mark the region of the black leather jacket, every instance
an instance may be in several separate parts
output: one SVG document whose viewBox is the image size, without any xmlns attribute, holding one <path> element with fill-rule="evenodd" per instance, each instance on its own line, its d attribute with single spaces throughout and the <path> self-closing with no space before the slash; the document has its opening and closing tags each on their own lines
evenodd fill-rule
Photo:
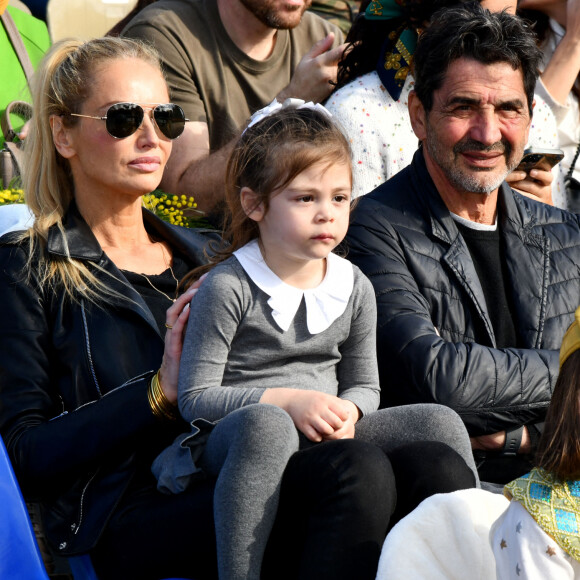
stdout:
<svg viewBox="0 0 580 580">
<path fill-rule="evenodd" d="M 348 256 L 371 280 L 376 291 L 378 310 L 378 354 L 383 406 L 421 402 L 434 402 L 449 406 L 461 415 L 471 435 L 492 433 L 542 421 L 558 374 L 558 352 L 562 338 L 580 302 L 580 216 L 529 199 L 515 192 L 504 183 L 500 189 L 498 203 L 498 224 L 503 242 L 518 342 L 511 348 L 498 349 L 480 282 L 467 246 L 428 173 L 421 149 L 409 166 L 359 201 L 347 236 Z"/>
<path fill-rule="evenodd" d="M 64 255 L 66 243 L 72 256 L 84 261 L 101 281 L 129 298 L 95 306 L 83 299 L 73 302 L 60 290 L 46 291 L 35 274 L 27 280 L 25 269 L 29 243 L 18 244 L 10 233 L 0 240 L 0 334 L 3 340 L 0 355 L 0 430 L 25 496 L 42 501 L 47 535 L 52 545 L 63 555 L 83 553 L 92 548 L 136 470 L 136 449 L 145 445 L 150 455 L 168 444 L 185 425 L 158 420 L 151 412 L 146 393 L 149 378 L 160 366 L 164 344 L 152 314 L 139 294 L 126 284 L 124 276 L 106 256 L 86 223 L 73 205 L 64 222 L 64 235 L 54 226 L 50 231 L 46 250 L 53 261 Z M 203 248 L 211 234 L 169 225 L 144 209 L 146 228 L 191 260 L 191 266 L 205 262 Z M 102 268 L 101 272 L 93 268 L 96 263 Z"/>
</svg>

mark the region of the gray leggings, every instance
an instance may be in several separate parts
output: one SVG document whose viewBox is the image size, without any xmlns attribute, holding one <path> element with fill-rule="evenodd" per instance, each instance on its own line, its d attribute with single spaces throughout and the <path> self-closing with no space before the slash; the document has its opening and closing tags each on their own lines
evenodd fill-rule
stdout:
<svg viewBox="0 0 580 580">
<path fill-rule="evenodd" d="M 299 437 L 292 420 L 286 412 L 275 406 L 263 404 L 256 404 L 241 408 L 229 414 L 216 425 L 209 438 L 200 463 L 205 472 L 217 478 L 214 499 L 214 512 L 220 580 L 259 580 L 264 553 L 277 511 L 282 475 L 290 458 L 299 448 Z M 447 407 L 431 404 L 419 404 L 380 410 L 365 416 L 356 424 L 355 438 L 374 444 L 387 453 L 403 444 L 415 441 L 437 441 L 447 444 L 463 458 L 472 471 L 478 486 L 479 481 L 467 432 L 459 416 Z"/>
</svg>

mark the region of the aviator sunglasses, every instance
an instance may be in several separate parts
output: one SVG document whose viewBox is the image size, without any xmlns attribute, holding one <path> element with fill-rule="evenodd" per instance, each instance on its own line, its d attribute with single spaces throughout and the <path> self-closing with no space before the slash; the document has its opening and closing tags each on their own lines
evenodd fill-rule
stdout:
<svg viewBox="0 0 580 580">
<path fill-rule="evenodd" d="M 106 121 L 107 132 L 116 139 L 124 139 L 135 133 L 142 124 L 145 113 L 144 107 L 138 104 L 125 102 L 111 105 L 106 112 L 106 116 L 93 116 L 70 113 L 70 116 L 88 118 Z M 153 118 L 157 126 L 163 135 L 170 139 L 176 139 L 183 133 L 186 120 L 184 110 L 178 104 L 159 104 L 154 107 L 145 107 L 145 109 L 152 110 Z"/>
</svg>

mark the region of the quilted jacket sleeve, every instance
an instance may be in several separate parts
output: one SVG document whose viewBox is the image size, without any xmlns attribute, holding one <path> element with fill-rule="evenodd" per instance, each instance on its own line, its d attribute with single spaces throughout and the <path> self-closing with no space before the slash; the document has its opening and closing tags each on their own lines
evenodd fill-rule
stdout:
<svg viewBox="0 0 580 580">
<path fill-rule="evenodd" d="M 470 341 L 449 341 L 440 336 L 449 334 L 437 328 L 434 322 L 438 314 L 422 292 L 407 264 L 407 256 L 397 231 L 384 216 L 376 201 L 368 199 L 363 211 L 357 211 L 348 234 L 348 256 L 370 279 L 375 289 L 378 311 L 377 350 L 382 394 L 381 407 L 422 402 L 443 404 L 452 408 L 461 415 L 471 435 L 490 433 L 543 420 L 557 375 L 558 351 L 527 349 L 495 349 Z M 466 306 L 458 301 L 452 306 L 458 313 Z M 426 258 L 425 268 L 435 267 Z"/>
</svg>

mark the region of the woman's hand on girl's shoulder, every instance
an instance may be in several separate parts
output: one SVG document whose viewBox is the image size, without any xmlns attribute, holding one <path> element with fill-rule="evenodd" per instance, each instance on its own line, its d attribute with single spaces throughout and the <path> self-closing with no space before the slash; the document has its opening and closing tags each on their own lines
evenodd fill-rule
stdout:
<svg viewBox="0 0 580 580">
<path fill-rule="evenodd" d="M 165 327 L 166 325 L 165 346 L 160 375 L 160 383 L 165 395 L 171 403 L 176 403 L 177 399 L 177 388 L 179 372 L 179 367 L 187 323 L 189 316 L 191 299 L 193 299 L 205 277 L 204 275 L 181 295 L 167 311 Z"/>
</svg>

